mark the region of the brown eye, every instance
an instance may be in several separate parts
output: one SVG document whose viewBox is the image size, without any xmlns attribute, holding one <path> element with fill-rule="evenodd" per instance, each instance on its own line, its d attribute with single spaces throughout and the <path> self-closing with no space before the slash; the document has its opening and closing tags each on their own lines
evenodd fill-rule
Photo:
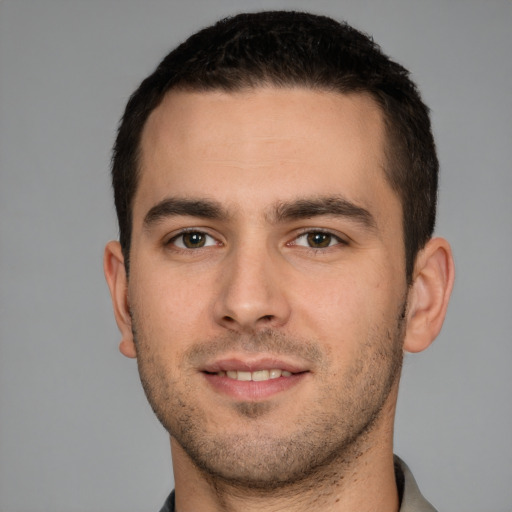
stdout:
<svg viewBox="0 0 512 512">
<path fill-rule="evenodd" d="M 331 234 L 327 233 L 319 232 L 312 232 L 307 234 L 307 241 L 309 246 L 313 248 L 324 248 L 330 246 L 333 238 Z"/>
<path fill-rule="evenodd" d="M 182 235 L 184 245 L 188 248 L 199 248 L 204 246 L 206 242 L 206 237 L 203 233 L 195 232 L 187 233 Z"/>
<path fill-rule="evenodd" d="M 307 247 L 314 249 L 322 249 L 344 244 L 343 240 L 337 236 L 329 232 L 325 231 L 309 231 L 297 237 L 293 243 L 293 245 Z"/>
<path fill-rule="evenodd" d="M 215 239 L 209 235 L 203 232 L 197 231 L 190 231 L 188 232 L 184 232 L 170 240 L 171 244 L 181 249 L 197 249 L 209 246 L 215 245 L 216 243 Z"/>
</svg>

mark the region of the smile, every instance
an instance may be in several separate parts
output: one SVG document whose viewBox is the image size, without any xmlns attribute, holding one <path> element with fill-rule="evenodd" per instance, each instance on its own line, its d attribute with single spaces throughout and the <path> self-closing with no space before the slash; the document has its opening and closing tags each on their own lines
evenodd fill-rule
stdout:
<svg viewBox="0 0 512 512">
<path fill-rule="evenodd" d="M 251 372 L 249 371 L 235 371 L 237 370 L 221 371 L 217 372 L 216 375 L 239 381 L 259 381 L 257 382 L 265 381 L 282 377 L 291 377 L 292 373 L 288 371 L 279 369 L 272 369 L 268 370 L 259 370 Z"/>
<path fill-rule="evenodd" d="M 271 399 L 275 395 L 291 390 L 303 382 L 307 382 L 311 375 L 311 369 L 303 362 L 299 363 L 270 356 L 266 357 L 259 355 L 253 356 L 245 354 L 239 357 L 225 357 L 205 364 L 199 369 L 213 391 L 237 401 L 252 402 Z"/>
</svg>

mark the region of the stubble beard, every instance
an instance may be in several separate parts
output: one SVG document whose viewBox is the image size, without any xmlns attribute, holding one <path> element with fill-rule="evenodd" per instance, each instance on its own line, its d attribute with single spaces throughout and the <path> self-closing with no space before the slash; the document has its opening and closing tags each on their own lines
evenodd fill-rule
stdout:
<svg viewBox="0 0 512 512">
<path fill-rule="evenodd" d="M 404 300 L 395 327 L 384 332 L 375 329 L 361 345 L 352 366 L 339 379 L 333 379 L 328 356 L 321 348 L 321 344 L 308 340 L 292 339 L 276 331 L 268 330 L 249 337 L 231 336 L 198 344 L 182 356 L 182 362 L 186 365 L 206 354 L 220 354 L 231 348 L 242 348 L 255 352 L 298 355 L 315 362 L 318 394 L 314 404 L 309 404 L 300 416 L 289 419 L 295 426 L 284 434 L 279 434 L 279 428 L 269 430 L 266 417 L 272 413 L 273 405 L 268 402 L 241 402 L 234 405 L 238 417 L 246 422 L 247 428 L 225 432 L 220 428 L 210 430 L 209 412 L 200 407 L 196 399 L 197 392 L 188 381 L 183 382 L 171 374 L 162 360 L 152 352 L 150 339 L 139 331 L 140 324 L 132 313 L 132 322 L 137 350 L 137 359 L 141 381 L 151 407 L 164 427 L 185 452 L 196 467 L 206 478 L 215 483 L 253 492 L 266 492 L 278 489 L 285 491 L 298 485 L 315 487 L 327 479 L 340 478 L 369 447 L 372 433 L 379 421 L 388 398 L 397 389 L 403 358 L 404 323 L 406 304 Z"/>
</svg>

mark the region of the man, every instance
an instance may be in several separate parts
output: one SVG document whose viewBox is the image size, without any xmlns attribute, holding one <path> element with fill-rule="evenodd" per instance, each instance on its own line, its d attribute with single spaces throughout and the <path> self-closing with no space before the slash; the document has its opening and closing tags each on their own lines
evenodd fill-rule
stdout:
<svg viewBox="0 0 512 512">
<path fill-rule="evenodd" d="M 136 357 L 143 387 L 156 415 L 170 434 L 176 488 L 162 510 L 193 511 L 245 510 L 432 511 L 431 505 L 422 498 L 407 467 L 392 452 L 394 415 L 403 353 L 425 350 L 441 330 L 454 277 L 453 261 L 447 241 L 432 237 L 435 219 L 438 165 L 427 110 L 406 70 L 386 57 L 366 35 L 325 17 L 288 11 L 238 15 L 199 32 L 169 54 L 131 97 L 122 120 L 114 150 L 113 179 L 121 242 L 109 242 L 105 252 L 105 270 L 122 339 L 120 349 L 127 357 Z"/>
</svg>

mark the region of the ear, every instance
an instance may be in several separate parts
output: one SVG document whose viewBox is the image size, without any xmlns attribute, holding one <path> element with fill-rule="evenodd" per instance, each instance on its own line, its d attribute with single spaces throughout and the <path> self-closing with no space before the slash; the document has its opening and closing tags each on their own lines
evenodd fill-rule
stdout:
<svg viewBox="0 0 512 512">
<path fill-rule="evenodd" d="M 122 339 L 119 348 L 122 354 L 131 358 L 136 358 L 136 353 L 132 330 L 131 319 L 128 300 L 127 276 L 122 251 L 119 242 L 115 241 L 110 241 L 105 248 L 104 257 L 104 273 L 110 290 L 116 322 L 121 333 Z"/>
<path fill-rule="evenodd" d="M 432 238 L 419 253 L 416 259 L 412 284 L 408 296 L 407 325 L 404 346 L 405 351 L 418 352 L 426 349 L 434 340 L 440 332 L 446 313 L 448 304 L 454 281 L 454 265 L 452 253 L 449 243 L 441 238 Z"/>
</svg>

